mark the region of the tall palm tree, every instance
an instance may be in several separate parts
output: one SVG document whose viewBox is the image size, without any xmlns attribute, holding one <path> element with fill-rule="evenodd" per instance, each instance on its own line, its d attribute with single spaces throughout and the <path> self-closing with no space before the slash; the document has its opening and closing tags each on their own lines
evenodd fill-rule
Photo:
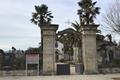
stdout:
<svg viewBox="0 0 120 80">
<path fill-rule="evenodd" d="M 57 34 L 57 40 L 61 42 L 62 44 L 63 42 L 64 48 L 64 53 L 66 53 L 70 56 L 73 52 L 70 51 L 73 51 L 73 46 L 75 46 L 80 47 L 81 45 L 80 46 L 81 42 L 81 26 L 80 25 L 76 20 L 75 23 L 72 23 L 72 28 L 68 28 L 62 31 L 59 31 Z"/>
<path fill-rule="evenodd" d="M 96 14 L 97 14 L 101 13 L 99 11 L 100 8 L 99 7 L 95 7 L 95 6 L 97 2 L 92 2 L 92 0 L 82 0 L 78 2 L 78 4 L 80 8 L 78 11 L 78 15 L 80 16 L 81 25 L 84 25 L 93 24 L 94 22 L 93 18 L 96 18 Z"/>
<path fill-rule="evenodd" d="M 48 11 L 48 9 L 47 5 L 43 4 L 40 6 L 36 6 L 35 4 L 35 12 L 32 13 L 32 19 L 30 21 L 35 24 L 39 26 L 40 27 L 42 27 L 42 25 L 47 24 L 51 24 L 52 19 L 53 17 L 51 11 Z M 42 37 L 43 32 L 41 29 L 41 50 L 43 53 L 43 35 Z"/>
</svg>

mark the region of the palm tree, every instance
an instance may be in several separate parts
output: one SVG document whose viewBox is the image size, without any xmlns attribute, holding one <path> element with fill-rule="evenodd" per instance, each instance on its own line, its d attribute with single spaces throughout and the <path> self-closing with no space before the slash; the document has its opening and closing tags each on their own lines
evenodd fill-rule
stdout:
<svg viewBox="0 0 120 80">
<path fill-rule="evenodd" d="M 81 30 L 82 26 L 76 21 L 73 23 L 72 24 L 73 30 L 75 31 L 74 38 L 74 45 L 78 46 L 80 47 L 81 45 L 80 46 L 81 42 L 81 36 L 82 38 L 81 34 Z M 78 44 L 79 44 L 80 45 L 78 45 Z"/>
<path fill-rule="evenodd" d="M 82 28 L 81 24 L 76 21 L 73 23 L 72 22 L 72 27 L 75 29 L 76 33 L 74 37 L 75 40 L 73 41 L 75 41 L 73 46 L 75 50 L 75 54 L 74 52 L 75 56 L 77 54 L 76 51 L 77 49 L 78 55 L 77 57 L 78 61 L 76 62 L 82 62 L 82 36 L 81 31 L 82 33 Z M 76 61 L 76 60 L 75 59 L 75 61 Z"/>
<path fill-rule="evenodd" d="M 59 31 L 57 34 L 57 40 L 61 42 L 62 44 L 63 42 L 64 48 L 64 53 L 68 54 L 69 56 L 72 55 L 73 51 L 73 46 L 75 46 L 80 47 L 81 45 L 80 46 L 81 42 L 81 26 L 80 25 L 76 20 L 75 23 L 72 23 L 72 28 L 68 28 L 62 31 Z"/>
<path fill-rule="evenodd" d="M 53 17 L 51 11 L 48 11 L 48 7 L 44 4 L 40 5 L 42 6 L 35 6 L 35 12 L 32 13 L 32 19 L 30 21 L 35 24 L 39 26 L 40 27 L 42 27 L 42 25 L 47 24 L 51 24 L 52 19 Z M 41 29 L 41 51 L 43 51 L 43 35 L 42 37 L 43 32 Z"/>
<path fill-rule="evenodd" d="M 58 41 L 62 43 L 63 43 L 64 47 L 64 53 L 68 55 L 69 55 L 69 59 L 70 61 L 70 57 L 72 54 L 72 47 L 74 42 L 74 38 L 72 37 L 74 37 L 73 33 L 74 33 L 72 28 L 69 28 L 62 31 L 59 31 L 57 34 L 57 41 Z"/>
<path fill-rule="evenodd" d="M 87 25 L 95 23 L 94 22 L 93 18 L 96 18 L 96 14 L 97 14 L 101 13 L 99 11 L 100 8 L 99 7 L 95 7 L 95 6 L 97 2 L 92 2 L 92 0 L 80 0 L 82 1 L 78 2 L 78 4 L 80 8 L 78 11 L 78 15 L 80 16 L 81 25 Z"/>
<path fill-rule="evenodd" d="M 32 13 L 32 17 L 31 22 L 32 22 L 37 25 L 39 26 L 43 24 L 50 24 L 52 20 L 53 17 L 51 11 L 48 11 L 48 7 L 44 4 L 40 5 L 42 6 L 35 6 L 35 12 Z"/>
<path fill-rule="evenodd" d="M 72 27 L 76 30 L 74 31 L 81 32 L 81 26 L 76 20 L 73 24 L 72 22 Z"/>
</svg>

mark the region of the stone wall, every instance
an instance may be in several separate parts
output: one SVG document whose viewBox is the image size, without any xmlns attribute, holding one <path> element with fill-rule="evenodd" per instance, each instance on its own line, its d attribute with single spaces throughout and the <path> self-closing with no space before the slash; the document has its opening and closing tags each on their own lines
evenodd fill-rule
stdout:
<svg viewBox="0 0 120 80">
<path fill-rule="evenodd" d="M 103 68 L 99 69 L 99 72 L 102 73 L 106 74 L 111 73 L 120 73 L 120 68 Z"/>
<path fill-rule="evenodd" d="M 9 71 L 0 71 L 0 76 L 27 76 L 25 75 L 32 76 L 36 76 L 37 75 L 37 71 L 35 70 L 28 70 L 28 74 L 26 74 L 26 70 L 13 70 Z"/>
</svg>

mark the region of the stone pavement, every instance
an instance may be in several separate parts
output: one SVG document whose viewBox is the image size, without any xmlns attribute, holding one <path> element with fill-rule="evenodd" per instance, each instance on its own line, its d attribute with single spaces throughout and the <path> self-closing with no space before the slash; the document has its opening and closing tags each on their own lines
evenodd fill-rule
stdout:
<svg viewBox="0 0 120 80">
<path fill-rule="evenodd" d="M 4 77 L 0 77 L 0 80 L 120 80 L 120 74 L 108 74 L 106 75 L 100 74 L 98 75 L 74 75 L 60 76 L 12 76 Z"/>
</svg>

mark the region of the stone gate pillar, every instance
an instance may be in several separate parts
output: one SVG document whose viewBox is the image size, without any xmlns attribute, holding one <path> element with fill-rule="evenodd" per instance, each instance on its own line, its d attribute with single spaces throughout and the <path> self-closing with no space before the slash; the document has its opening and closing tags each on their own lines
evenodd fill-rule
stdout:
<svg viewBox="0 0 120 80">
<path fill-rule="evenodd" d="M 47 25 L 43 25 L 42 24 L 41 29 L 43 32 L 43 74 L 55 74 L 55 44 L 56 30 L 58 29 L 58 25 L 54 24 L 45 24 Z"/>
<path fill-rule="evenodd" d="M 98 68 L 97 61 L 96 46 L 96 37 L 97 27 L 100 25 L 84 25 L 82 29 L 82 47 L 83 55 L 81 56 L 83 56 L 84 70 L 84 74 L 93 74 L 98 73 L 97 66 Z"/>
</svg>

